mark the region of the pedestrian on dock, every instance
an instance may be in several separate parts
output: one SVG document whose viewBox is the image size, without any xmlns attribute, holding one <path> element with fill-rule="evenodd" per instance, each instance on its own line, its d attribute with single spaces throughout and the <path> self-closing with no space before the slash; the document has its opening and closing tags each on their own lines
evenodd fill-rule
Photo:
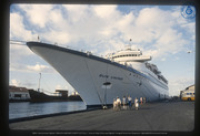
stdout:
<svg viewBox="0 0 200 136">
<path fill-rule="evenodd" d="M 137 98 L 135 98 L 134 103 L 136 111 L 137 110 L 139 109 L 139 103 Z"/>
<path fill-rule="evenodd" d="M 115 98 L 113 101 L 113 110 L 116 110 L 118 106 L 117 101 Z"/>
<path fill-rule="evenodd" d="M 143 102 L 145 105 L 146 101 L 146 98 L 144 96 L 143 98 Z"/>
<path fill-rule="evenodd" d="M 127 97 L 123 96 L 122 101 L 122 106 L 123 104 L 122 108 L 125 109 L 126 109 L 126 103 L 127 105 L 126 98 Z"/>
<path fill-rule="evenodd" d="M 142 106 L 143 101 L 142 97 L 140 97 L 140 103 Z"/>
<path fill-rule="evenodd" d="M 119 97 L 117 97 L 117 98 L 116 102 L 117 100 L 118 109 L 121 110 L 121 101 Z"/>
<path fill-rule="evenodd" d="M 130 110 L 132 106 L 132 99 L 130 95 L 128 97 L 128 104 Z"/>
</svg>

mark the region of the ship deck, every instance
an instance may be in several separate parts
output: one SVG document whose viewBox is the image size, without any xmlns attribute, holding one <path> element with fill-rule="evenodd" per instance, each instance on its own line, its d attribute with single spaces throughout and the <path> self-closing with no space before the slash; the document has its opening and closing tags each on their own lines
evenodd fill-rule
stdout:
<svg viewBox="0 0 200 136">
<path fill-rule="evenodd" d="M 49 133 L 45 130 L 51 131 L 53 133 L 58 132 L 62 133 L 66 133 L 70 132 L 73 133 L 77 132 L 81 133 L 90 131 L 95 132 L 120 132 L 139 133 L 140 131 L 145 132 L 163 132 L 161 133 L 170 132 L 189 132 L 193 131 L 194 127 L 194 102 L 185 102 L 178 101 L 174 102 L 164 102 L 150 103 L 146 103 L 140 106 L 140 109 L 136 111 L 134 108 L 130 110 L 124 110 L 118 111 L 111 109 L 113 108 L 107 109 L 102 109 L 92 110 L 84 112 L 77 112 L 73 114 L 62 115 L 35 119 L 13 122 L 9 124 L 11 130 L 11 134 L 15 134 L 15 131 L 28 130 L 27 133 Z"/>
</svg>

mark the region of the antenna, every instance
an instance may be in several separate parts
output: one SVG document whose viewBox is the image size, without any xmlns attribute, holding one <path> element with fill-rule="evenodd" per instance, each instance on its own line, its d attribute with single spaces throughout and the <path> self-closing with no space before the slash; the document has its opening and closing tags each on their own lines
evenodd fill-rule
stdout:
<svg viewBox="0 0 200 136">
<path fill-rule="evenodd" d="M 39 34 L 37 38 L 38 42 L 40 42 L 40 39 Z"/>
<path fill-rule="evenodd" d="M 129 46 L 128 44 L 126 48 L 128 48 L 125 50 L 131 50 L 131 43 L 132 39 L 130 39 Z"/>
<path fill-rule="evenodd" d="M 131 43 L 132 39 L 130 39 L 130 45 L 131 47 Z"/>
</svg>

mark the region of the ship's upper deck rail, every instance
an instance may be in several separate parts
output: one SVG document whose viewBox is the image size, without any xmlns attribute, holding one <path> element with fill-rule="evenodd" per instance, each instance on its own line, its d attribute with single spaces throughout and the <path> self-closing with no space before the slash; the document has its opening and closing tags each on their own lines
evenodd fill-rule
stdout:
<svg viewBox="0 0 200 136">
<path fill-rule="evenodd" d="M 145 66 L 156 75 L 157 75 L 158 79 L 159 79 L 168 84 L 168 82 L 166 78 L 162 75 L 161 76 L 161 72 L 160 72 L 155 64 L 147 63 L 145 63 Z"/>
</svg>

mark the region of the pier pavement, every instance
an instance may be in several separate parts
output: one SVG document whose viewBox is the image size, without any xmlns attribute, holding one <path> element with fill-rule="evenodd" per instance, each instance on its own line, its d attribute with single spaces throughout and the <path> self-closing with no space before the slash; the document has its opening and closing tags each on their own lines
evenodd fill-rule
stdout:
<svg viewBox="0 0 200 136">
<path fill-rule="evenodd" d="M 168 102 L 148 103 L 141 105 L 137 112 L 134 108 L 130 110 L 126 110 L 116 111 L 111 108 L 109 109 L 101 109 L 83 112 L 72 114 L 64 115 L 35 119 L 18 122 L 10 123 L 9 125 L 11 130 L 34 130 L 42 131 L 40 130 L 72 131 L 162 131 L 176 131 L 181 131 L 185 132 L 189 131 L 193 131 L 194 127 L 194 102 L 183 102 L 177 101 L 179 102 Z"/>
</svg>

